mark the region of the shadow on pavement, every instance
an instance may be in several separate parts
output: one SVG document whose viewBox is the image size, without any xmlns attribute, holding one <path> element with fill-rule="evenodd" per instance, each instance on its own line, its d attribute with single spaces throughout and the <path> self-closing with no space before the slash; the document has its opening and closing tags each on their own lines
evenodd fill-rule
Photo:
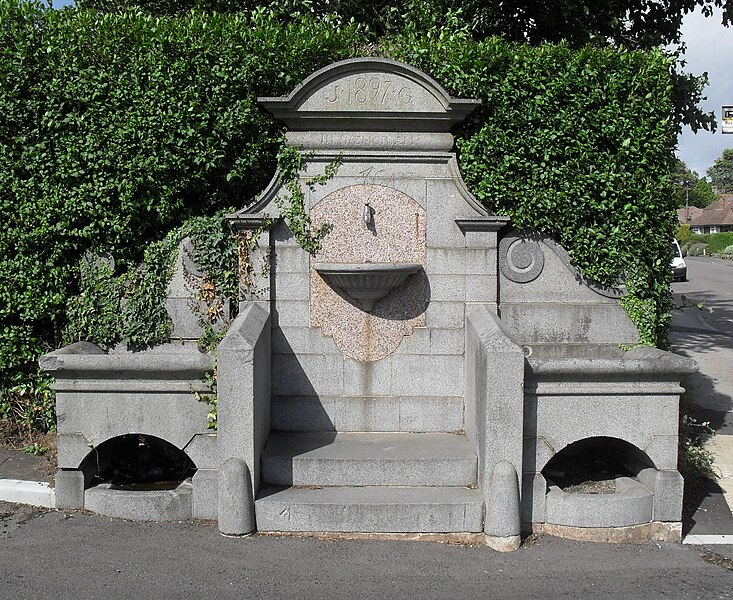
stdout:
<svg viewBox="0 0 733 600">
<path fill-rule="evenodd" d="M 673 351 L 696 360 L 699 364 L 700 370 L 686 378 L 682 385 L 691 393 L 694 402 L 700 409 L 700 416 L 703 421 L 708 421 L 714 430 L 721 433 L 733 433 L 733 425 L 727 412 L 733 411 L 733 385 L 728 381 L 733 381 L 733 301 L 722 300 L 711 293 L 697 292 L 692 296 L 685 298 L 680 294 L 674 293 L 675 306 L 685 308 L 673 310 L 670 340 Z M 715 301 L 715 310 L 711 314 L 707 309 L 700 310 L 695 304 Z"/>
<path fill-rule="evenodd" d="M 691 483 L 686 482 L 682 517 L 683 525 L 683 537 L 691 533 L 697 535 L 710 535 L 733 534 L 733 518 L 724 496 L 724 492 L 715 480 L 706 479 Z"/>
</svg>

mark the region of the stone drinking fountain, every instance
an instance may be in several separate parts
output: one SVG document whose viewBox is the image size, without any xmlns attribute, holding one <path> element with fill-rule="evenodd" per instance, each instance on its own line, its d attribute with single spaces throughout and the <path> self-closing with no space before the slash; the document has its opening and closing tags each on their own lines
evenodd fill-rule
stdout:
<svg viewBox="0 0 733 600">
<path fill-rule="evenodd" d="M 313 74 L 285 98 L 260 98 L 261 104 L 288 127 L 287 142 L 304 152 L 304 183 L 340 156 L 342 163 L 335 176 L 319 186 L 304 186 L 305 206 L 315 228 L 327 224 L 332 228 L 313 257 L 300 247 L 280 214 L 278 198 L 286 196 L 276 177 L 255 204 L 229 216 L 233 226 L 257 238 L 246 260 L 251 279 L 242 290 L 239 312 L 218 350 L 218 432 L 206 431 L 206 407 L 193 397 L 213 359 L 199 352 L 183 315 L 169 307 L 182 341 L 143 352 L 106 353 L 89 343 L 77 343 L 43 357 L 40 365 L 56 377 L 59 442 L 58 504 L 134 519 L 216 518 L 222 533 L 241 536 L 255 531 L 304 532 L 474 534 L 501 551 L 518 547 L 522 528 L 584 539 L 615 540 L 676 539 L 680 537 L 683 482 L 677 470 L 678 410 L 681 378 L 695 368 L 694 362 L 653 348 L 619 349 L 638 342 L 638 333 L 613 291 L 599 288 L 576 272 L 562 248 L 537 233 L 512 231 L 508 218 L 488 213 L 466 189 L 459 172 L 451 129 L 479 105 L 479 101 L 453 98 L 429 76 L 407 65 L 380 58 L 341 61 Z M 166 489 L 142 489 L 109 482 L 116 458 L 125 445 L 143 448 L 173 482 Z M 577 472 L 599 484 L 600 490 L 574 485 Z"/>
</svg>

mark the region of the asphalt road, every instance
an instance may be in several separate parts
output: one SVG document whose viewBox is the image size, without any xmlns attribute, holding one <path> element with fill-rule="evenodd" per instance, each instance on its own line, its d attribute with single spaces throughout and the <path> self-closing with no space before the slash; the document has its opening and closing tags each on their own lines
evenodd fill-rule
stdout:
<svg viewBox="0 0 733 600">
<path fill-rule="evenodd" d="M 672 288 L 678 309 L 674 310 L 670 339 L 673 350 L 697 360 L 700 371 L 689 380 L 695 403 L 707 410 L 719 413 L 714 419 L 714 427 L 721 433 L 733 433 L 733 261 L 687 257 L 686 261 L 688 266 L 688 281 L 673 283 Z"/>
<path fill-rule="evenodd" d="M 723 333 L 733 334 L 733 261 L 688 256 L 685 260 L 688 266 L 688 278 L 686 282 L 676 282 L 672 284 L 672 290 L 677 296 L 684 295 L 690 300 L 704 303 L 707 308 L 712 309 L 712 314 L 706 310 L 703 313 L 706 324 Z"/>
<path fill-rule="evenodd" d="M 733 519 L 730 514 L 733 509 L 733 262 L 706 258 L 687 258 L 688 281 L 672 283 L 677 308 L 673 313 L 670 341 L 673 350 L 697 360 L 699 371 L 686 379 L 682 384 L 690 392 L 693 404 L 693 415 L 699 423 L 707 423 L 716 433 L 705 445 L 715 456 L 714 469 L 718 476 L 718 480 L 710 480 L 703 485 L 704 493 L 688 488 L 688 501 L 685 506 L 685 529 L 692 535 L 720 534 L 733 535 Z"/>
<path fill-rule="evenodd" d="M 428 542 L 332 541 L 298 538 L 257 537 L 241 539 L 223 538 L 212 523 L 135 523 L 72 512 L 57 511 L 45 512 L 11 509 L 0 527 L 0 599 L 72 598 L 76 600 L 108 598 L 154 599 L 171 598 L 321 598 L 356 599 L 367 598 L 420 600 L 434 598 L 541 598 L 706 599 L 731 598 L 733 591 L 733 562 L 708 553 L 712 551 L 730 555 L 731 546 L 705 548 L 668 543 L 651 543 L 638 546 L 582 543 L 542 537 L 534 544 L 510 554 L 501 554 L 482 547 L 464 547 Z M 7 504 L 0 511 L 9 512 Z"/>
</svg>

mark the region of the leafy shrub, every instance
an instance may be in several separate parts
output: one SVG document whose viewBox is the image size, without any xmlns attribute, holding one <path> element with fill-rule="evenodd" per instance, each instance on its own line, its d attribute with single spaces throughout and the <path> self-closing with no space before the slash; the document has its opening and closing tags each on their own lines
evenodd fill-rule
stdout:
<svg viewBox="0 0 733 600">
<path fill-rule="evenodd" d="M 687 242 L 690 243 L 705 243 L 705 244 L 709 243 L 710 234 L 693 234 L 688 237 Z"/>
<path fill-rule="evenodd" d="M 684 392 L 680 398 L 678 456 L 678 469 L 688 483 L 716 476 L 715 467 L 715 457 L 705 446 L 706 441 L 715 434 L 709 423 L 699 421 L 694 414 L 693 401 L 689 392 Z"/>
<path fill-rule="evenodd" d="M 677 230 L 675 235 L 675 239 L 682 245 L 686 243 L 692 235 L 692 231 L 690 226 L 682 223 L 677 226 Z"/>
<path fill-rule="evenodd" d="M 114 261 L 89 255 L 82 258 L 80 265 L 80 294 L 69 299 L 66 309 L 66 322 L 63 338 L 66 345 L 83 339 L 104 347 L 109 347 L 122 336 L 123 323 L 120 317 L 122 311 L 121 302 L 125 286 L 125 279 L 115 274 Z"/>
<path fill-rule="evenodd" d="M 689 246 L 687 251 L 690 256 L 700 256 L 705 254 L 709 254 L 708 249 L 708 244 L 702 243 L 694 243 Z"/>
<path fill-rule="evenodd" d="M 721 233 L 711 234 L 709 237 L 709 252 L 712 254 L 722 253 L 726 247 L 733 244 L 733 232 L 729 232 L 725 233 Z"/>
<path fill-rule="evenodd" d="M 173 324 L 166 310 L 165 303 L 168 284 L 174 273 L 175 260 L 180 242 L 180 233 L 176 229 L 161 240 L 150 243 L 145 250 L 143 261 L 126 275 L 127 291 L 124 303 L 122 334 L 135 348 L 167 342 L 173 330 Z"/>
<path fill-rule="evenodd" d="M 19 437 L 25 437 L 33 431 L 47 432 L 55 430 L 56 421 L 55 408 L 55 394 L 51 388 L 52 380 L 43 373 L 36 372 L 29 375 L 24 372 L 20 371 L 15 373 L 0 391 L 0 418 L 6 419 L 14 425 L 15 435 Z"/>
<path fill-rule="evenodd" d="M 733 244 L 728 246 L 724 249 L 723 254 L 730 256 L 733 256 Z"/>
<path fill-rule="evenodd" d="M 684 240 L 680 240 L 681 248 L 685 253 L 693 255 L 690 251 L 691 247 L 696 245 L 698 250 L 698 255 L 702 255 L 703 246 L 706 250 L 707 249 L 709 238 L 709 234 L 696 234 L 691 233 Z"/>
</svg>

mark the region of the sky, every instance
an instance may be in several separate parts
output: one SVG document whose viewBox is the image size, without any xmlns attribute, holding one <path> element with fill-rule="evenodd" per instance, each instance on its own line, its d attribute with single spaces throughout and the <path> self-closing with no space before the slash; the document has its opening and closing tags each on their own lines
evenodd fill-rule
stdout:
<svg viewBox="0 0 733 600">
<path fill-rule="evenodd" d="M 708 99 L 701 104 L 705 112 L 714 111 L 718 122 L 718 130 L 714 133 L 700 131 L 695 135 L 687 128 L 678 139 L 678 156 L 694 171 L 703 176 L 707 170 L 726 148 L 733 148 L 733 134 L 722 134 L 720 125 L 721 119 L 721 108 L 724 104 L 733 106 L 733 69 L 730 64 L 733 53 L 733 28 L 722 27 L 719 12 L 707 19 L 698 12 L 686 16 L 682 31 L 683 39 L 687 45 L 685 56 L 687 63 L 683 70 L 696 74 L 707 72 L 709 77 L 709 84 L 703 93 Z"/>
<path fill-rule="evenodd" d="M 684 70 L 698 75 L 706 71 L 709 76 L 709 84 L 704 93 L 707 98 L 701 105 L 706 112 L 713 111 L 720 125 L 715 133 L 700 131 L 694 135 L 687 127 L 678 139 L 678 156 L 694 171 L 703 177 L 707 170 L 726 148 L 733 148 L 733 134 L 722 134 L 720 129 L 721 109 L 723 105 L 733 105 L 733 70 L 730 63 L 733 56 L 733 28 L 722 27 L 719 10 L 711 18 L 706 18 L 697 10 L 685 18 L 682 31 L 683 40 L 688 45 L 685 57 L 687 63 Z M 53 7 L 58 8 L 72 4 L 75 0 L 53 0 Z"/>
</svg>

